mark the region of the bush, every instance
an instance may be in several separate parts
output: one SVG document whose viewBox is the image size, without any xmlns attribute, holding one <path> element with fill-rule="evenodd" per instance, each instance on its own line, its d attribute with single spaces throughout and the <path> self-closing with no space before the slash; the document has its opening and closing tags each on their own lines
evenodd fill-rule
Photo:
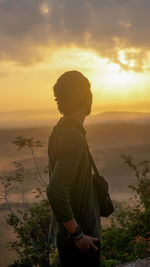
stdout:
<svg viewBox="0 0 150 267">
<path fill-rule="evenodd" d="M 126 262 L 131 261 L 136 259 L 150 256 L 150 193 L 150 175 L 149 163 L 148 161 L 144 161 L 138 164 L 134 164 L 132 158 L 123 156 L 124 160 L 128 165 L 134 171 L 137 178 L 137 186 L 130 185 L 129 187 L 136 193 L 133 199 L 131 199 L 133 205 L 125 204 L 117 202 L 115 204 L 115 211 L 111 219 L 111 226 L 103 230 L 102 249 L 102 257 L 103 263 L 106 259 L 109 260 L 116 260 L 119 262 Z M 104 266 L 108 266 L 105 263 Z"/>
<path fill-rule="evenodd" d="M 22 213 L 25 224 L 22 223 L 22 220 L 18 220 L 16 216 L 10 213 L 7 220 L 8 225 L 12 226 L 17 236 L 16 240 L 10 243 L 10 248 L 17 251 L 20 259 L 10 266 L 31 266 L 39 264 L 39 266 L 43 267 L 50 266 L 50 256 L 54 254 L 54 250 L 53 246 L 54 240 L 54 235 L 49 236 L 49 231 L 52 234 L 50 227 L 53 223 L 48 201 L 41 201 L 41 203 L 35 204 L 31 207 L 24 213 L 20 210 L 18 210 L 18 214 L 22 217 Z"/>
</svg>

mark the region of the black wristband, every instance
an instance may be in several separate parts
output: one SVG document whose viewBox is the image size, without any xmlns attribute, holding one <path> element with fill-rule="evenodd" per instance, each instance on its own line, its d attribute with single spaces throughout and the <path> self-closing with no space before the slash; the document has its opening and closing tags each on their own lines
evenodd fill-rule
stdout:
<svg viewBox="0 0 150 267">
<path fill-rule="evenodd" d="M 71 239 L 76 240 L 78 240 L 82 237 L 83 233 L 83 232 L 80 226 L 79 225 L 74 229 L 76 230 L 72 233 L 68 233 L 68 237 Z"/>
</svg>

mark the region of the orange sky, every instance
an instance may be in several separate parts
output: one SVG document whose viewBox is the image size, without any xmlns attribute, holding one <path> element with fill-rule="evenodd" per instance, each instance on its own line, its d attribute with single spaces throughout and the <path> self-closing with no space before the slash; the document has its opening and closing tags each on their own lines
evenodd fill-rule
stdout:
<svg viewBox="0 0 150 267">
<path fill-rule="evenodd" d="M 88 2 L 84 0 L 82 2 L 70 0 L 58 2 L 58 0 L 52 1 L 44 1 L 38 0 L 34 1 L 4 0 L 0 0 L 0 22 L 2 26 L 2 30 L 0 34 L 0 111 L 23 110 L 57 109 L 53 96 L 52 87 L 56 80 L 63 72 L 75 69 L 84 73 L 91 80 L 93 95 L 93 107 L 92 112 L 95 113 L 110 110 L 126 110 L 133 111 L 150 112 L 149 104 L 150 92 L 149 87 L 150 79 L 149 70 L 150 66 L 149 53 L 150 49 L 149 26 L 149 19 L 150 3 L 146 0 L 141 1 L 137 0 L 134 5 L 129 0 L 127 4 L 117 0 L 109 1 L 94 1 Z"/>
</svg>

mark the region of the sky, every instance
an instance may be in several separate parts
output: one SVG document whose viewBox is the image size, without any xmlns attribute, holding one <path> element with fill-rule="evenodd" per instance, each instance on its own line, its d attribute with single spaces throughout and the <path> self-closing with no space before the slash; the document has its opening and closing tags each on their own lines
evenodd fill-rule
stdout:
<svg viewBox="0 0 150 267">
<path fill-rule="evenodd" d="M 52 90 L 54 84 L 59 76 L 66 71 L 71 70 L 80 70 L 90 81 L 92 86 L 93 98 L 93 105 L 92 112 L 97 113 L 105 111 L 116 110 L 150 112 L 150 91 L 149 87 L 150 81 L 150 0 L 59 0 L 0 0 L 0 112 L 27 110 L 55 110 L 57 109 Z"/>
</svg>

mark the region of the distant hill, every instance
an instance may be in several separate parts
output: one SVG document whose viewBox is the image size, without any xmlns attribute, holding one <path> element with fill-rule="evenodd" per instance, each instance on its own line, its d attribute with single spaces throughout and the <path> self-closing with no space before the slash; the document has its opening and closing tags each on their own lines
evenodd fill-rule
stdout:
<svg viewBox="0 0 150 267">
<path fill-rule="evenodd" d="M 105 112 L 98 114 L 87 117 L 86 122 L 91 124 L 104 123 L 110 124 L 111 123 L 127 123 L 144 124 L 150 124 L 150 113 L 133 112 L 115 111 L 111 111 L 109 112 Z"/>
<path fill-rule="evenodd" d="M 138 145 L 150 143 L 150 124 L 144 124 L 138 125 L 140 124 L 124 123 L 114 123 L 112 124 L 85 124 L 84 127 L 87 133 L 86 135 L 91 147 L 95 148 L 102 147 L 100 148 L 111 147 L 116 147 L 134 145 Z M 31 138 L 34 137 L 43 141 L 47 142 L 53 126 L 49 125 L 48 127 L 31 127 L 27 128 L 5 129 L 0 129 L 0 140 L 1 154 L 4 158 L 5 152 L 2 150 L 7 150 L 6 155 L 10 154 L 11 150 L 10 148 L 15 147 L 11 142 L 18 136 L 23 136 L 27 138 Z"/>
<path fill-rule="evenodd" d="M 48 110 L 32 110 L 26 111 L 22 110 L 16 111 L 0 112 L 0 128 L 2 129 L 17 128 L 21 128 L 36 127 L 49 126 L 50 124 L 54 124 L 57 119 L 58 117 L 59 119 L 59 113 L 58 113 L 55 111 L 50 109 Z"/>
<path fill-rule="evenodd" d="M 100 124 L 102 123 L 96 124 L 87 124 L 85 128 L 87 132 L 87 137 L 89 142 L 93 148 L 100 147 L 104 147 L 102 148 L 109 147 L 129 146 L 131 145 L 132 146 L 150 143 L 150 124 L 143 124 L 123 123 L 115 123 L 115 122 L 111 124 Z"/>
<path fill-rule="evenodd" d="M 114 123 L 112 124 L 89 124 L 85 126 L 87 139 L 92 153 L 98 167 L 102 172 L 108 179 L 112 188 L 121 186 L 119 187 L 125 188 L 127 184 L 128 184 L 134 180 L 131 173 L 121 157 L 121 154 L 130 155 L 137 161 L 145 160 L 150 158 L 150 124 L 141 124 Z M 0 130 L 0 148 L 1 146 L 0 155 L 0 174 L 4 171 L 10 171 L 12 166 L 11 163 L 15 160 L 23 161 L 25 165 L 30 168 L 33 164 L 32 158 L 29 150 L 28 149 L 17 151 L 16 146 L 11 143 L 18 136 L 23 136 L 27 138 L 36 138 L 41 140 L 45 142 L 45 146 L 38 151 L 35 151 L 39 161 L 40 166 L 48 165 L 48 159 L 47 148 L 48 138 L 51 132 L 52 128 L 51 126 L 48 127 L 40 127 L 20 129 L 10 129 Z"/>
<path fill-rule="evenodd" d="M 57 111 L 53 110 L 49 109 L 51 110 L 38 110 L 20 111 L 4 112 L 0 112 L 0 128 L 2 129 L 7 128 L 18 128 L 37 127 L 53 125 L 62 115 Z M 107 111 L 109 112 L 105 112 L 97 114 L 92 114 L 86 118 L 85 123 L 86 124 L 107 124 L 122 123 L 143 124 L 150 124 L 150 113 L 133 112 L 119 111 Z"/>
</svg>

